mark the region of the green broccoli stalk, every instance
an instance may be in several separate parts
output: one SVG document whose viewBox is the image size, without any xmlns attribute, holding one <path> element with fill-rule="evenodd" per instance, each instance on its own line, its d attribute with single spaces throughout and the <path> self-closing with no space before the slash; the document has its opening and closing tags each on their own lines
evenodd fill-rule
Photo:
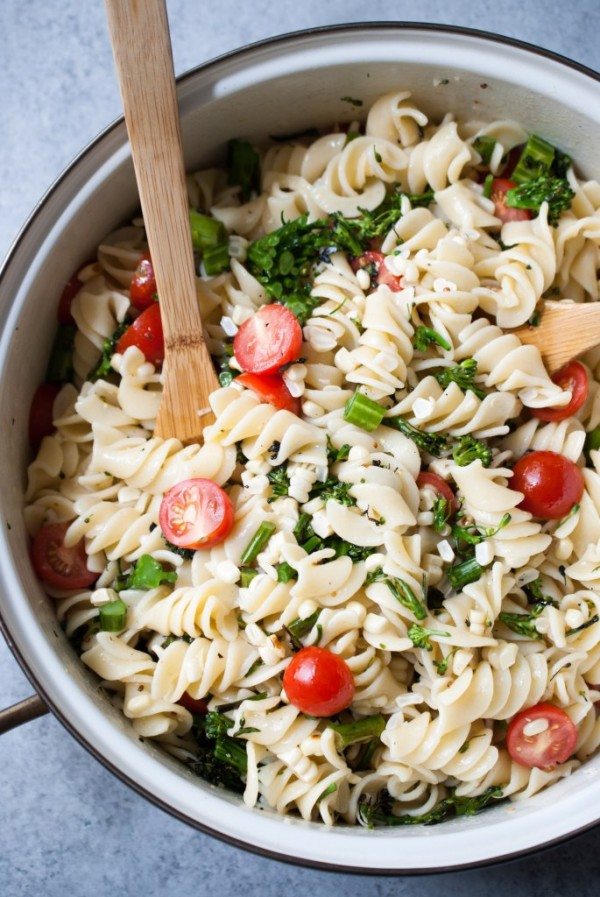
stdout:
<svg viewBox="0 0 600 897">
<path fill-rule="evenodd" d="M 374 798 L 363 797 L 359 803 L 359 819 L 362 824 L 370 828 L 377 826 L 391 826 L 414 825 L 418 824 L 429 825 L 440 823 L 455 816 L 469 816 L 474 815 L 493 802 L 503 798 L 503 786 L 494 786 L 489 788 L 480 795 L 473 797 L 460 797 L 453 794 L 443 800 L 427 813 L 418 815 L 393 815 L 392 810 L 393 800 L 387 791 L 381 792 Z"/>
<path fill-rule="evenodd" d="M 430 651 L 434 648 L 430 640 L 430 636 L 449 637 L 450 633 L 446 631 L 431 629 L 416 624 L 414 624 L 408 629 L 407 634 L 414 646 Z"/>
</svg>

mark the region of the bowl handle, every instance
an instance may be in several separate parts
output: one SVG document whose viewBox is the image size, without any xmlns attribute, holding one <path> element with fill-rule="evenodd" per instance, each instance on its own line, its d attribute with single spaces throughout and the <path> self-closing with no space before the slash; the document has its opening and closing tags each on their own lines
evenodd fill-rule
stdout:
<svg viewBox="0 0 600 897">
<path fill-rule="evenodd" d="M 8 731 L 13 728 L 37 718 L 49 712 L 48 708 L 41 698 L 35 694 L 13 705 L 0 711 L 0 734 Z"/>
</svg>

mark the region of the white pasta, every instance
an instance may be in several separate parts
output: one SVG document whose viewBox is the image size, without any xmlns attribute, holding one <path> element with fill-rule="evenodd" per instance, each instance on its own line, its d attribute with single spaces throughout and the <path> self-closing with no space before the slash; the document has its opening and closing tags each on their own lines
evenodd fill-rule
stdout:
<svg viewBox="0 0 600 897">
<path fill-rule="evenodd" d="M 28 471 L 24 514 L 36 564 L 66 635 L 141 737 L 153 738 L 206 779 L 239 790 L 246 804 L 325 823 L 384 824 L 390 814 L 428 823 L 499 798 L 525 799 L 572 772 L 600 747 L 600 534 L 600 352 L 589 352 L 579 373 L 589 382 L 585 398 L 550 378 L 539 351 L 510 331 L 540 313 L 547 296 L 567 303 L 600 299 L 600 184 L 580 181 L 571 165 L 564 175 L 568 201 L 558 208 L 544 195 L 533 210 L 508 221 L 492 179 L 504 176 L 506 154 L 529 139 L 521 125 L 510 120 L 432 123 L 409 91 L 396 89 L 375 100 L 364 121 L 311 138 L 307 135 L 245 150 L 252 182 L 236 184 L 232 173 L 216 167 L 187 176 L 190 207 L 213 219 L 223 263 L 196 241 L 197 294 L 209 350 L 219 364 L 221 386 L 209 396 L 213 419 L 198 444 L 155 435 L 163 373 L 144 356 L 142 341 L 116 351 L 118 336 L 138 314 L 128 295 L 141 258 L 150 259 L 142 220 L 114 231 L 98 246 L 97 259 L 81 270 L 71 310 L 75 326 L 71 376 L 52 402 L 53 429 L 41 435 Z M 521 474 L 532 453 L 562 455 L 579 487 L 574 504 L 539 518 Z M 298 696 L 295 666 L 308 657 L 336 665 L 328 683 L 347 678 L 324 709 Z M 568 742 L 555 757 L 543 754 L 550 702 Z M 287 319 L 296 343 L 288 353 L 282 325 L 266 323 L 261 310 L 275 302 L 288 306 Z M 240 377 L 244 348 L 263 362 Z"/>
</svg>

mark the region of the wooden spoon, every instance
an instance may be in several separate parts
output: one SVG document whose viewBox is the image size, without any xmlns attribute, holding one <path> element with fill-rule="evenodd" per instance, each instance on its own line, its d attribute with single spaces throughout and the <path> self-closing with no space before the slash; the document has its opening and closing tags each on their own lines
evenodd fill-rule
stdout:
<svg viewBox="0 0 600 897">
<path fill-rule="evenodd" d="M 142 210 L 158 290 L 165 341 L 165 359 L 163 369 L 163 392 L 155 433 L 163 438 L 176 437 L 183 442 L 199 441 L 202 427 L 214 421 L 207 396 L 219 385 L 205 341 L 197 296 L 172 54 L 165 0 L 106 0 L 109 29 L 120 86 Z"/>
<path fill-rule="evenodd" d="M 553 374 L 569 361 L 600 343 L 600 303 L 574 303 L 546 301 L 543 310 L 539 326 L 524 326 L 513 331 L 523 343 L 534 345 L 538 347 L 549 373 Z"/>
</svg>

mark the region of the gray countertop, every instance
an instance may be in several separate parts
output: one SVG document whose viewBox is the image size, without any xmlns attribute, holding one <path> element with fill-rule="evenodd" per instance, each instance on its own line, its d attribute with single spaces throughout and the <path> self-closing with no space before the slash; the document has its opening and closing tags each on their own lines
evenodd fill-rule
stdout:
<svg viewBox="0 0 600 897">
<path fill-rule="evenodd" d="M 44 717 L 0 739 L 0 893 L 9 897 L 84 895 L 143 894 L 151 897 L 196 891 L 226 896 L 246 892 L 271 897 L 307 888 L 316 897 L 332 892 L 372 895 L 431 895 L 457 891 L 474 895 L 494 893 L 595 896 L 600 865 L 600 830 L 593 831 L 553 850 L 500 867 L 421 879 L 356 877 L 295 868 L 248 854 L 196 832 L 147 803 L 121 783 L 84 751 L 53 717 Z M 0 94 L 2 106 L 2 137 L 0 143 L 0 257 L 4 253 L 35 202 L 77 151 L 121 111 L 100 0 L 2 0 L 0 7 Z M 568 5 L 550 0 L 443 2 L 420 0 L 419 4 L 373 0 L 367 5 L 357 0 L 234 0 L 221 0 L 213 4 L 191 0 L 170 0 L 169 8 L 178 73 L 237 46 L 282 32 L 318 25 L 365 20 L 410 20 L 457 24 L 497 32 L 539 44 L 600 70 L 600 5 L 597 0 L 579 0 Z M 0 638 L 0 707 L 26 697 L 32 690 L 4 642 Z"/>
</svg>

